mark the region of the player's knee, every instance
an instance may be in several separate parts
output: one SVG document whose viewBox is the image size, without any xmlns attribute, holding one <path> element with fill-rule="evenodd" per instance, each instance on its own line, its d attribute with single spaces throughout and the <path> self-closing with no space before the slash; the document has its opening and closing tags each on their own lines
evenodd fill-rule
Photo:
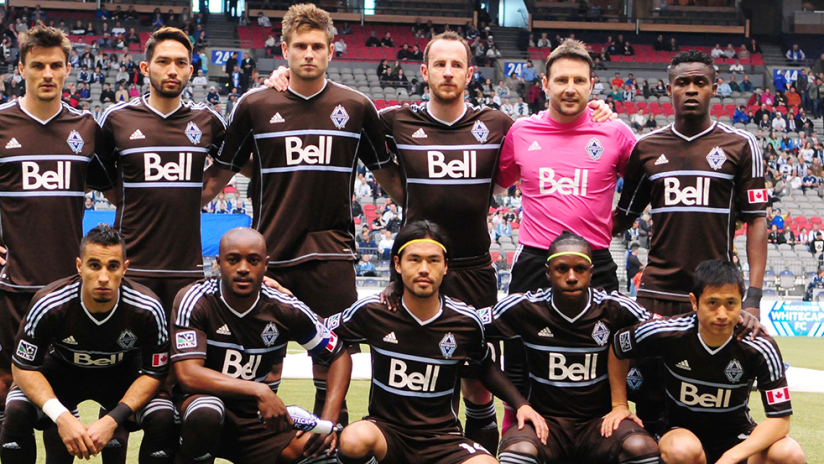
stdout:
<svg viewBox="0 0 824 464">
<path fill-rule="evenodd" d="M 782 439 L 771 446 L 767 454 L 767 464 L 806 464 L 806 456 L 800 445 L 795 440 L 789 439 Z"/>
<path fill-rule="evenodd" d="M 162 436 L 173 435 L 175 430 L 176 412 L 174 405 L 170 400 L 157 398 L 150 401 L 136 416 L 138 423 L 144 430 L 146 434 L 151 434 L 157 436 Z"/>
<path fill-rule="evenodd" d="M 225 408 L 223 402 L 219 398 L 211 396 L 201 396 L 192 401 L 186 409 L 183 415 L 182 420 L 184 428 L 203 434 L 219 435 L 223 423 Z"/>
<path fill-rule="evenodd" d="M 6 402 L 5 413 L 2 430 L 4 435 L 7 434 L 17 436 L 31 434 L 38 419 L 37 408 L 25 397 L 21 391 L 17 390 L 9 394 Z"/>
<path fill-rule="evenodd" d="M 381 433 L 375 426 L 368 422 L 361 421 L 348 425 L 342 432 L 339 439 L 340 453 L 346 456 L 354 457 L 358 457 L 374 451 L 377 443 L 378 436 L 375 435 Z"/>
<path fill-rule="evenodd" d="M 528 456 L 534 458 L 538 458 L 538 451 L 537 447 L 533 444 L 527 441 L 519 441 L 517 442 L 512 442 L 502 445 L 501 450 L 500 449 L 502 455 L 504 452 L 515 453 L 524 456 Z"/>
<path fill-rule="evenodd" d="M 696 439 L 692 440 L 684 439 L 668 440 L 665 445 L 660 446 L 661 459 L 667 464 L 701 464 L 704 453 L 701 443 Z"/>
<path fill-rule="evenodd" d="M 639 433 L 635 433 L 625 438 L 622 442 L 621 453 L 621 461 L 631 460 L 642 457 L 650 457 L 658 456 L 659 452 L 658 444 L 656 442 L 652 437 L 646 434 Z"/>
</svg>

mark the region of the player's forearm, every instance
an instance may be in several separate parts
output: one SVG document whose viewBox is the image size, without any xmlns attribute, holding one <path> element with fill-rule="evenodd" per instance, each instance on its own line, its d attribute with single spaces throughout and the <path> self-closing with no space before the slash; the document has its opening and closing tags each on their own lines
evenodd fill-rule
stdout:
<svg viewBox="0 0 824 464">
<path fill-rule="evenodd" d="M 783 417 L 781 418 L 768 418 L 756 426 L 748 438 L 725 453 L 731 457 L 733 457 L 735 462 L 746 461 L 749 457 L 766 449 L 774 443 L 788 434 L 790 427 L 790 417 Z"/>
<path fill-rule="evenodd" d="M 162 383 L 159 379 L 146 375 L 142 375 L 135 380 L 124 395 L 120 402 L 126 404 L 133 412 L 142 407 L 157 394 L 161 387 Z"/>
<path fill-rule="evenodd" d="M 219 167 L 217 163 L 214 163 L 208 167 L 204 173 L 204 183 L 201 202 L 203 207 L 214 199 L 224 188 L 235 174 L 233 171 Z"/>
<path fill-rule="evenodd" d="M 35 371 L 20 369 L 12 364 L 12 373 L 14 382 L 31 401 L 35 403 L 38 407 L 42 408 L 47 401 L 56 397 L 53 390 L 48 381 L 42 373 Z"/>
<path fill-rule="evenodd" d="M 767 231 L 766 218 L 762 217 L 758 217 L 747 221 L 747 254 L 750 271 L 749 286 L 760 289 L 763 288 L 763 281 L 767 260 Z"/>
<path fill-rule="evenodd" d="M 347 393 L 352 373 L 352 360 L 350 355 L 345 348 L 341 355 L 333 361 L 329 368 L 327 380 L 327 396 L 321 416 L 322 419 L 329 420 L 337 422 L 340 411 L 341 405 Z"/>
<path fill-rule="evenodd" d="M 257 400 L 261 393 L 261 388 L 270 389 L 266 385 L 251 381 L 236 379 L 201 365 L 193 365 L 188 363 L 195 363 L 199 360 L 189 360 L 175 363 L 174 367 L 179 383 L 185 392 L 192 394 L 208 394 L 224 398 L 231 398 L 253 400 Z"/>
<path fill-rule="evenodd" d="M 608 359 L 608 374 L 610 386 L 612 408 L 621 405 L 628 406 L 626 386 L 627 376 L 629 369 L 629 360 L 622 360 L 618 359 L 613 350 L 610 348 Z"/>
<path fill-rule="evenodd" d="M 496 362 L 485 362 L 478 378 L 485 388 L 496 397 L 500 398 L 515 410 L 528 403 L 528 402 L 501 370 Z"/>
<path fill-rule="evenodd" d="M 386 167 L 372 172 L 382 189 L 387 192 L 392 200 L 399 205 L 403 205 L 405 200 L 402 185 L 400 168 L 394 163 L 389 163 Z"/>
</svg>

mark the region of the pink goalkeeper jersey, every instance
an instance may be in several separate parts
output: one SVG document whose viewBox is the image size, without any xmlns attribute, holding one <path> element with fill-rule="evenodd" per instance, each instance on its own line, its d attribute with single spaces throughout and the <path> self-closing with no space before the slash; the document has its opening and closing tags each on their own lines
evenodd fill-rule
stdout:
<svg viewBox="0 0 824 464">
<path fill-rule="evenodd" d="M 547 250 L 552 241 L 566 229 L 585 237 L 594 249 L 608 249 L 611 239 L 611 211 L 617 179 L 622 176 L 636 139 L 630 129 L 620 120 L 603 123 L 592 122 L 590 109 L 578 119 L 570 123 L 560 123 L 551 119 L 547 110 L 531 117 L 517 120 L 508 133 L 502 149 L 496 182 L 503 187 L 509 187 L 522 178 L 523 218 L 519 234 L 519 244 Z"/>
</svg>

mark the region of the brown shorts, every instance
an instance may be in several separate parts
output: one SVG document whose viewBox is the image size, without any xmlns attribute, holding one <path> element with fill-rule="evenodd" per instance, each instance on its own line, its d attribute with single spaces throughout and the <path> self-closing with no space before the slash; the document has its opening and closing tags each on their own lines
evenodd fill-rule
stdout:
<svg viewBox="0 0 824 464">
<path fill-rule="evenodd" d="M 15 293 L 4 291 L 0 291 L 0 370 L 10 371 L 11 367 L 12 357 L 15 347 L 15 340 L 22 320 L 25 316 L 29 308 L 30 303 L 34 296 L 34 293 Z"/>
<path fill-rule="evenodd" d="M 444 433 L 419 431 L 401 428 L 373 418 L 365 417 L 379 428 L 387 443 L 387 455 L 381 462 L 389 463 L 428 464 L 459 464 L 479 455 L 483 454 L 490 455 L 490 453 L 480 445 L 466 438 L 458 431 Z"/>
<path fill-rule="evenodd" d="M 700 440 L 706 456 L 706 463 L 714 463 L 718 461 L 725 452 L 741 443 L 748 438 L 757 425 L 754 424 L 744 429 L 736 431 L 730 430 L 726 430 L 716 435 L 708 435 L 705 433 L 700 435 L 696 435 Z M 669 432 L 680 427 L 667 427 Z M 737 464 L 746 464 L 748 460 L 744 460 Z"/>
<path fill-rule="evenodd" d="M 158 297 L 166 313 L 169 320 L 175 298 L 178 292 L 185 287 L 202 278 L 202 276 L 198 277 L 173 277 L 169 278 L 157 277 L 129 276 L 129 279 L 147 287 Z"/>
<path fill-rule="evenodd" d="M 445 275 L 440 288 L 443 294 L 479 309 L 494 306 L 497 302 L 497 275 L 488 258 L 486 262 L 482 262 L 478 265 L 465 267 L 450 267 Z"/>
<path fill-rule="evenodd" d="M 319 261 L 315 260 L 288 267 L 268 268 L 266 275 L 276 280 L 283 286 L 293 293 L 295 297 L 304 303 L 314 312 L 324 318 L 343 311 L 359 300 L 355 281 L 355 270 L 352 261 Z"/>
<path fill-rule="evenodd" d="M 651 313 L 669 317 L 688 313 L 693 311 L 692 304 L 688 301 L 684 302 L 671 300 L 667 300 L 648 297 L 638 296 L 635 301 Z"/>
<path fill-rule="evenodd" d="M 516 427 L 509 428 L 501 441 L 500 448 L 502 452 L 511 444 L 526 441 L 535 446 L 539 451 L 539 461 L 544 462 L 573 461 L 577 464 L 601 464 L 618 463 L 623 441 L 632 434 L 641 434 L 648 435 L 646 431 L 635 423 L 629 420 L 623 420 L 616 431 L 608 439 L 601 435 L 602 417 L 586 420 L 550 417 L 545 417 L 549 430 L 547 444 L 543 445 L 537 437 L 534 427 L 528 422 L 521 431 Z"/>
</svg>

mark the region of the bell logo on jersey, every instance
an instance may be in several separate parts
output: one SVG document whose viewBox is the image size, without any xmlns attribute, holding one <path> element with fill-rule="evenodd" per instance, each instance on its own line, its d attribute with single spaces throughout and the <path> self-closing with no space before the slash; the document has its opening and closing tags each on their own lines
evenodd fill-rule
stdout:
<svg viewBox="0 0 824 464">
<path fill-rule="evenodd" d="M 686 186 L 681 188 L 679 179 L 674 177 L 668 177 L 664 179 L 664 204 L 667 206 L 679 205 L 692 206 L 705 206 L 709 205 L 710 178 L 704 177 L 697 177 L 696 186 Z"/>
<path fill-rule="evenodd" d="M 88 366 L 103 367 L 116 365 L 124 359 L 124 352 L 94 358 L 88 353 L 82 353 L 74 352 L 74 364 L 81 366 Z"/>
<path fill-rule="evenodd" d="M 575 169 L 572 178 L 564 177 L 559 177 L 556 181 L 555 176 L 555 170 L 551 168 L 539 168 L 539 180 L 540 192 L 543 194 L 550 194 L 557 193 L 564 195 L 586 196 L 588 180 L 588 169 Z"/>
<path fill-rule="evenodd" d="M 192 153 L 179 152 L 179 157 L 177 162 L 171 161 L 163 165 L 161 156 L 156 153 L 144 153 L 144 176 L 146 181 L 186 181 L 191 180 L 192 162 Z"/>
<path fill-rule="evenodd" d="M 427 155 L 430 178 L 441 178 L 445 177 L 456 178 L 475 178 L 477 169 L 477 154 L 475 150 L 469 151 L 463 150 L 463 159 L 455 159 L 447 163 L 443 162 L 445 157 L 443 153 L 438 151 L 427 151 Z"/>
<path fill-rule="evenodd" d="M 303 142 L 300 137 L 289 136 L 285 138 L 286 148 L 286 164 L 290 166 L 304 163 L 312 165 L 317 164 L 331 164 L 332 142 L 332 136 L 321 136 L 318 145 L 307 145 L 304 149 Z"/>
<path fill-rule="evenodd" d="M 397 388 L 406 388 L 412 391 L 429 392 L 434 392 L 439 374 L 440 366 L 427 364 L 424 373 L 414 372 L 407 374 L 407 364 L 403 361 L 392 358 L 391 361 L 389 379 L 389 386 Z"/>
<path fill-rule="evenodd" d="M 58 161 L 57 166 L 55 170 L 45 170 L 40 174 L 40 167 L 37 162 L 22 162 L 23 174 L 23 190 L 33 190 L 43 188 L 47 190 L 66 190 L 70 189 L 71 162 L 67 161 Z"/>
<path fill-rule="evenodd" d="M 682 382 L 680 393 L 680 402 L 688 406 L 699 406 L 707 408 L 725 408 L 729 407 L 732 390 L 728 389 L 718 388 L 715 394 L 711 393 L 699 394 L 697 386 L 687 382 Z"/>
<path fill-rule="evenodd" d="M 224 362 L 222 373 L 231 377 L 247 380 L 254 380 L 256 372 L 261 363 L 262 355 L 250 355 L 249 360 L 245 365 L 241 364 L 242 356 L 241 352 L 236 350 L 227 349 L 225 353 Z"/>
<path fill-rule="evenodd" d="M 567 359 L 563 354 L 555 353 L 549 353 L 549 380 L 560 380 L 583 381 L 594 379 L 596 376 L 598 353 L 589 353 L 584 356 L 584 363 L 571 363 L 568 367 L 566 363 Z"/>
</svg>

